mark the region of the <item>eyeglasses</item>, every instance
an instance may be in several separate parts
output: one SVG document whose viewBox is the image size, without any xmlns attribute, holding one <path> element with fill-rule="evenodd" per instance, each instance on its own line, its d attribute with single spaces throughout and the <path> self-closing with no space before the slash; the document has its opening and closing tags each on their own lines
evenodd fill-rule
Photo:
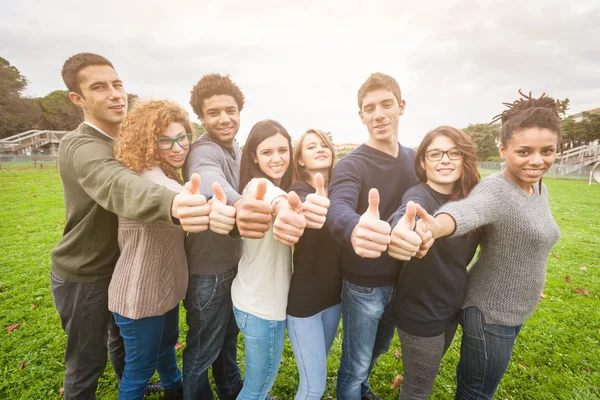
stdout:
<svg viewBox="0 0 600 400">
<path fill-rule="evenodd" d="M 189 146 L 191 142 L 192 138 L 192 133 L 188 133 L 181 135 L 174 138 L 163 138 L 165 137 L 158 138 L 158 149 L 166 151 L 172 149 L 175 143 L 178 143 L 180 147 L 184 148 Z"/>
<path fill-rule="evenodd" d="M 437 149 L 433 149 L 426 152 L 426 156 L 428 160 L 433 162 L 436 161 L 440 161 L 446 154 L 450 160 L 458 160 L 463 158 L 464 154 L 462 151 L 457 148 L 451 148 L 451 149 L 444 151 Z"/>
</svg>

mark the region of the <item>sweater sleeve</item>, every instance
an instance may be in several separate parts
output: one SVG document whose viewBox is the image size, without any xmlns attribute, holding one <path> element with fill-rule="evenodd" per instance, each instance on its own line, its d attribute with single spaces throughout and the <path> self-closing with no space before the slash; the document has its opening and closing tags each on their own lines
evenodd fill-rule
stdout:
<svg viewBox="0 0 600 400">
<path fill-rule="evenodd" d="M 94 142 L 82 142 L 72 154 L 71 168 L 83 190 L 97 203 L 105 209 L 121 217 L 139 221 L 146 223 L 158 221 L 173 222 L 171 214 L 171 205 L 176 193 L 152 182 L 140 176 L 124 166 L 114 158 L 111 147 L 99 145 Z"/>
<path fill-rule="evenodd" d="M 187 174 L 198 173 L 201 179 L 200 193 L 213 195 L 212 188 L 212 182 L 218 182 L 227 198 L 227 204 L 232 205 L 243 196 L 238 193 L 237 188 L 233 188 L 227 180 L 223 171 L 221 155 L 222 150 L 217 144 L 206 142 L 191 150 L 186 163 L 186 168 Z M 190 176 L 186 176 L 187 181 Z"/>
<path fill-rule="evenodd" d="M 439 209 L 436 215 L 445 213 L 449 215 L 455 220 L 456 226 L 455 230 L 450 237 L 461 236 L 480 227 L 493 223 L 502 218 L 507 211 L 505 198 L 509 190 L 502 181 L 492 176 L 479 182 L 471 192 L 467 198 L 457 201 L 447 203 Z"/>
<path fill-rule="evenodd" d="M 430 210 L 429 203 L 427 200 L 427 193 L 420 184 L 409 189 L 403 197 L 402 204 L 397 210 L 397 211 L 392 214 L 388 220 L 388 222 L 393 229 L 406 212 L 406 206 L 409 201 L 412 201 L 418 204 L 425 209 L 428 213 L 432 213 L 435 210 Z M 418 216 L 415 216 L 415 221 L 418 220 Z"/>
<path fill-rule="evenodd" d="M 356 210 L 361 189 L 361 183 L 359 173 L 351 162 L 344 163 L 342 159 L 334 169 L 329 187 L 330 203 L 326 224 L 332 235 L 340 244 L 347 246 L 351 246 L 351 235 L 360 218 Z"/>
</svg>

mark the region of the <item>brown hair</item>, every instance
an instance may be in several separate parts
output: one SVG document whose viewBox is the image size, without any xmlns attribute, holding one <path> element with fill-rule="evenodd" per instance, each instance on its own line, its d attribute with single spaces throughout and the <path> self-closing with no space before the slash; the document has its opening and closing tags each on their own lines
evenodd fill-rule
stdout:
<svg viewBox="0 0 600 400">
<path fill-rule="evenodd" d="M 419 180 L 423 182 L 427 182 L 427 175 L 425 169 L 422 167 L 421 162 L 426 162 L 426 152 L 432 141 L 439 136 L 445 136 L 455 142 L 457 148 L 463 152 L 463 168 L 461 176 L 455 185 L 450 197 L 451 201 L 465 198 L 479 181 L 480 177 L 477 167 L 477 160 L 475 151 L 471 137 L 462 131 L 453 127 L 447 126 L 440 126 L 427 133 L 419 145 L 414 161 L 414 166 L 416 174 Z"/>
<path fill-rule="evenodd" d="M 70 57 L 64 64 L 62 70 L 62 77 L 65 84 L 70 92 L 74 92 L 83 96 L 80 86 L 79 72 L 84 68 L 88 66 L 105 65 L 114 69 L 114 67 L 110 61 L 99 55 L 91 53 L 79 53 Z"/>
<path fill-rule="evenodd" d="M 242 193 L 247 184 L 254 178 L 264 178 L 271 180 L 260 168 L 258 164 L 253 161 L 252 155 L 256 155 L 256 151 L 259 144 L 265 140 L 279 133 L 287 139 L 290 152 L 290 159 L 288 168 L 281 180 L 280 188 L 284 190 L 288 189 L 292 182 L 294 167 L 294 162 L 292 150 L 292 143 L 291 138 L 287 130 L 279 123 L 273 120 L 264 120 L 256 123 L 252 128 L 245 143 L 242 155 L 240 170 L 240 176 L 239 193 Z"/>
<path fill-rule="evenodd" d="M 393 93 L 399 104 L 401 101 L 401 91 L 398 82 L 392 77 L 382 73 L 377 72 L 371 74 L 369 78 L 362 84 L 357 93 L 359 109 L 362 110 L 362 103 L 365 96 L 370 92 L 380 89 L 384 89 L 389 91 Z"/>
<path fill-rule="evenodd" d="M 242 111 L 245 102 L 245 98 L 239 87 L 231 80 L 229 75 L 223 76 L 219 74 L 207 74 L 202 77 L 192 89 L 190 104 L 192 108 L 199 118 L 202 117 L 202 109 L 204 100 L 216 95 L 230 95 L 236 102 L 238 107 L 238 111 Z"/>
<path fill-rule="evenodd" d="M 325 188 L 328 188 L 328 181 L 331 176 L 333 168 L 337 162 L 335 148 L 329 136 L 323 130 L 310 128 L 298 140 L 295 145 L 294 150 L 295 169 L 294 170 L 293 182 L 305 182 L 312 185 L 311 176 L 305 166 L 301 166 L 299 163 L 302 156 L 302 148 L 305 138 L 310 134 L 315 134 L 323 140 L 326 145 L 331 151 L 332 162 L 328 172 L 328 177 L 325 181 Z"/>
<path fill-rule="evenodd" d="M 114 150 L 115 158 L 130 169 L 138 173 L 156 166 L 162 169 L 167 177 L 182 183 L 178 169 L 163 161 L 159 156 L 157 145 L 158 138 L 171 123 L 176 122 L 183 125 L 187 133 L 192 133 L 187 112 L 174 102 L 166 100 L 154 100 L 143 103 L 139 102 L 123 121 L 119 128 Z"/>
<path fill-rule="evenodd" d="M 500 136 L 500 141 L 505 147 L 514 134 L 526 129 L 535 127 L 549 129 L 557 134 L 559 144 L 562 144 L 562 129 L 557 106 L 558 101 L 543 94 L 538 98 L 533 98 L 530 91 L 527 96 L 519 89 L 520 98 L 511 103 L 503 103 L 508 109 L 495 116 L 490 124 L 494 123 L 500 120 L 502 124 Z"/>
</svg>

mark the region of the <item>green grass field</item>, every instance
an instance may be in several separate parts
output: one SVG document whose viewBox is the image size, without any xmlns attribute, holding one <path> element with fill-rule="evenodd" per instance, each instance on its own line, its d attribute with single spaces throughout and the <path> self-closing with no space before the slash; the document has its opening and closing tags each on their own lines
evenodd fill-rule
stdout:
<svg viewBox="0 0 600 400">
<path fill-rule="evenodd" d="M 589 186 L 583 181 L 545 179 L 550 195 L 550 204 L 562 235 L 549 258 L 546 288 L 536 313 L 524 326 L 518 339 L 510 365 L 497 393 L 496 399 L 600 399 L 600 185 Z M 41 170 L 28 167 L 11 167 L 0 171 L 0 250 L 0 322 L 3 328 L 20 324 L 13 332 L 0 332 L 0 399 L 59 399 L 64 369 L 63 352 L 66 338 L 53 304 L 49 287 L 50 251 L 60 238 L 64 223 L 62 192 L 56 167 L 51 166 Z M 403 375 L 401 362 L 395 355 L 401 350 L 396 336 L 389 353 L 381 357 L 370 380 L 373 391 L 385 399 L 397 399 L 400 389 L 391 390 L 390 386 L 397 375 Z M 459 354 L 460 330 L 445 357 L 431 399 L 451 399 L 454 395 L 454 370 Z M 292 351 L 288 343 L 285 348 L 281 368 L 272 393 L 283 399 L 293 399 L 299 380 Z M 341 333 L 334 343 L 329 359 L 328 390 L 324 398 L 334 399 L 336 372 L 341 354 Z M 108 367 L 99 384 L 98 399 L 117 399 L 117 384 Z M 180 341 L 184 344 L 186 328 L 182 313 Z M 240 342 L 240 362 L 243 367 L 243 349 Z"/>
</svg>

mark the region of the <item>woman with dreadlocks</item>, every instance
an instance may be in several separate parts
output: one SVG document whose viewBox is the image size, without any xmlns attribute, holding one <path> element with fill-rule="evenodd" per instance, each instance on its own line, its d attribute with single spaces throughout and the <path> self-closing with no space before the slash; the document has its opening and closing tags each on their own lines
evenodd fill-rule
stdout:
<svg viewBox="0 0 600 400">
<path fill-rule="evenodd" d="M 434 239 L 447 236 L 456 237 L 478 229 L 481 234 L 481 250 L 475 263 L 470 269 L 466 296 L 461 308 L 460 321 L 463 331 L 460 359 L 457 368 L 457 388 L 456 399 L 492 399 L 509 363 L 515 342 L 523 324 L 534 312 L 544 285 L 547 259 L 560 234 L 549 208 L 546 187 L 541 183 L 542 177 L 554 163 L 561 138 L 561 126 L 555 100 L 544 95 L 536 99 L 518 92 L 524 97 L 508 105 L 508 109 L 494 119 L 502 122 L 499 152 L 505 163 L 505 170 L 481 181 L 465 199 L 445 204 L 436 212 L 436 216 L 423 215 L 417 224 L 421 230 L 427 225 Z"/>
</svg>

